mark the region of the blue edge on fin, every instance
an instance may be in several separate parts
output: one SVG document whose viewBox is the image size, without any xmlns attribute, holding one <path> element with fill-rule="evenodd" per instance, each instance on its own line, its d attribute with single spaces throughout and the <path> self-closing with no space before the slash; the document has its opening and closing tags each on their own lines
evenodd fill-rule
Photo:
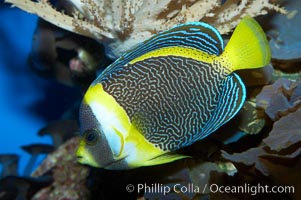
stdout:
<svg viewBox="0 0 301 200">
<path fill-rule="evenodd" d="M 246 89 L 244 84 L 240 77 L 235 73 L 231 73 L 225 80 L 226 81 L 217 107 L 214 111 L 214 115 L 207 123 L 203 129 L 203 130 L 199 136 L 198 140 L 200 140 L 209 135 L 215 131 L 234 117 L 239 111 L 242 107 L 245 101 L 246 97 Z"/>
<path fill-rule="evenodd" d="M 103 71 L 101 75 L 107 74 L 113 71 L 117 68 L 122 67 L 127 64 L 131 60 L 140 56 L 146 53 L 160 48 L 174 46 L 182 46 L 194 48 L 201 50 L 210 54 L 220 55 L 224 49 L 224 45 L 223 40 L 219 32 L 215 28 L 208 24 L 201 22 L 190 22 L 178 25 L 168 30 L 159 33 L 155 35 L 149 39 L 137 45 L 137 46 L 125 53 L 112 64 Z"/>
</svg>

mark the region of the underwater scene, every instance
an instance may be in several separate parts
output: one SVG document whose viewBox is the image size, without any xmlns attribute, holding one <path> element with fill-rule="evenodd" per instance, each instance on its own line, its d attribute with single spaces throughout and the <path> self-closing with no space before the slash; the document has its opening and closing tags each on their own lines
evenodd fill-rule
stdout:
<svg viewBox="0 0 301 200">
<path fill-rule="evenodd" d="M 297 200 L 301 198 L 301 0 L 164 0 L 149 1 L 141 0 L 118 1 L 112 0 L 6 0 L 0 3 L 0 91 L 1 136 L 0 145 L 0 200 L 91 200 L 127 199 L 132 200 L 253 200 L 262 199 Z"/>
</svg>

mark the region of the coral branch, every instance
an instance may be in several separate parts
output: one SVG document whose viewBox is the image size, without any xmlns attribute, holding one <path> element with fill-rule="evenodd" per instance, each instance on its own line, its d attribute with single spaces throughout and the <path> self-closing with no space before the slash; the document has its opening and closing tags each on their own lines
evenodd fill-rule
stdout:
<svg viewBox="0 0 301 200">
<path fill-rule="evenodd" d="M 283 14 L 287 13 L 285 9 L 273 4 L 268 1 L 270 0 L 256 0 L 252 1 L 244 0 L 228 0 L 225 4 L 215 11 L 215 13 L 212 13 L 213 17 L 206 18 L 205 21 L 206 21 L 214 26 L 218 29 L 221 34 L 226 34 L 228 33 L 239 23 L 240 19 L 246 15 L 250 15 L 250 16 L 254 17 L 267 14 L 268 10 L 274 10 Z M 239 4 L 238 6 L 236 5 Z"/>
<path fill-rule="evenodd" d="M 145 40 L 154 34 L 172 27 L 173 26 L 190 21 L 203 21 L 213 25 L 223 34 L 229 33 L 238 23 L 240 19 L 246 15 L 249 15 L 253 17 L 266 14 L 270 10 L 274 10 L 281 13 L 286 13 L 284 9 L 272 3 L 272 0 L 228 0 L 222 5 L 220 0 L 183 0 L 179 1 L 165 0 L 157 0 L 153 1 L 143 0 L 131 0 L 127 1 L 111 0 L 69 0 L 77 11 L 73 17 L 71 17 L 54 9 L 47 0 L 39 0 L 36 2 L 32 0 L 5 0 L 22 9 L 35 14 L 52 23 L 64 29 L 93 38 L 103 43 L 106 47 L 107 55 L 113 58 L 119 57 L 123 53 L 139 43 Z"/>
<path fill-rule="evenodd" d="M 100 39 L 104 39 L 102 37 L 113 38 L 112 34 L 103 30 L 99 27 L 94 26 L 90 23 L 86 21 L 78 19 L 77 17 L 71 17 L 54 9 L 48 1 L 49 0 L 42 0 L 35 2 L 28 0 L 5 0 L 5 2 L 10 3 L 19 8 L 26 11 L 37 15 L 47 21 L 57 26 L 72 32 L 75 32 L 85 36 Z"/>
</svg>

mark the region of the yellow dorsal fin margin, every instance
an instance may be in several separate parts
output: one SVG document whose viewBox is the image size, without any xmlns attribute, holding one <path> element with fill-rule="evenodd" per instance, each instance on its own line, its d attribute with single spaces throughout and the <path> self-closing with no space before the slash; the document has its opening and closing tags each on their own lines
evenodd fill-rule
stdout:
<svg viewBox="0 0 301 200">
<path fill-rule="evenodd" d="M 258 23 L 254 19 L 249 16 L 245 16 L 240 22 L 234 31 L 222 55 L 215 59 L 219 62 L 231 72 L 241 69 L 247 69 L 258 68 L 262 67 L 266 65 L 270 62 L 271 57 L 271 53 L 268 41 L 264 32 Z"/>
</svg>

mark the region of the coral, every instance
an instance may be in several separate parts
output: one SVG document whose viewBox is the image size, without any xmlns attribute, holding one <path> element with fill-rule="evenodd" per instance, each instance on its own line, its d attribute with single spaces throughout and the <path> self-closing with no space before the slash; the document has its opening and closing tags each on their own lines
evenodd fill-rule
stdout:
<svg viewBox="0 0 301 200">
<path fill-rule="evenodd" d="M 277 158 L 278 162 L 282 160 L 286 161 L 291 160 L 297 158 L 301 153 L 301 148 L 297 149 L 292 152 L 291 151 L 280 154 L 279 152 L 272 151 L 276 145 L 277 150 L 284 149 L 294 145 L 296 142 L 300 141 L 300 135 L 299 131 L 292 129 L 297 133 L 291 136 L 290 137 L 289 133 L 285 136 L 282 134 L 277 134 L 280 132 L 271 132 L 269 136 L 265 139 L 263 143 L 257 147 L 249 149 L 246 152 L 230 154 L 222 150 L 222 156 L 226 159 L 232 162 L 238 163 L 242 163 L 248 166 L 253 166 L 264 175 L 268 176 L 270 173 L 268 169 L 266 168 L 266 164 L 263 160 L 271 162 Z M 300 112 L 296 113 L 297 117 L 300 117 L 301 110 L 298 111 Z M 273 149 L 270 149 L 269 146 L 272 146 Z M 286 141 L 282 141 L 283 137 Z M 293 141 L 296 139 L 298 141 Z"/>
<path fill-rule="evenodd" d="M 267 31 L 267 34 L 270 38 L 270 45 L 273 59 L 282 60 L 284 65 L 286 61 L 287 62 L 291 62 L 294 60 L 299 60 L 300 62 L 301 56 L 301 35 L 299 34 L 300 28 L 299 24 L 301 19 L 301 1 L 286 1 L 285 6 L 288 11 L 289 11 L 287 15 L 278 15 L 270 20 L 266 21 L 271 28 L 271 29 Z"/>
<path fill-rule="evenodd" d="M 295 111 L 301 107 L 301 101 L 300 97 L 301 93 L 300 90 L 301 86 L 301 81 L 293 81 L 283 78 L 279 78 L 274 84 L 265 86 L 257 97 L 256 100 L 257 107 L 264 109 L 266 114 L 273 120 L 275 121 L 291 112 Z"/>
<path fill-rule="evenodd" d="M 34 177 L 39 177 L 44 175 L 52 171 L 53 175 L 53 183 L 49 186 L 44 188 L 34 195 L 33 199 L 37 200 L 48 199 L 66 199 L 64 200 L 73 199 L 88 199 L 89 195 L 89 192 L 86 187 L 86 179 L 88 175 L 88 168 L 84 166 L 77 163 L 77 160 L 75 155 L 75 151 L 79 143 L 79 136 L 71 139 L 61 146 L 54 152 L 48 155 L 47 157 L 39 167 L 32 175 Z"/>
<path fill-rule="evenodd" d="M 265 131 L 270 130 L 259 142 L 258 147 L 254 141 L 250 148 L 240 152 L 228 153 L 229 152 L 221 149 L 222 157 L 231 162 L 233 162 L 240 172 L 244 170 L 248 171 L 249 174 L 251 170 L 254 173 L 259 172 L 264 175 L 270 177 L 274 183 L 294 185 L 297 189 L 300 185 L 296 178 L 301 176 L 297 169 L 300 165 L 301 145 L 301 125 L 300 127 L 301 109 L 300 103 L 301 97 L 301 81 L 294 81 L 283 78 L 277 79 L 277 81 L 270 85 L 264 86 L 260 93 L 257 95 L 256 100 L 257 107 L 263 110 L 272 121 L 271 127 L 265 128 Z M 300 192 L 294 194 L 295 199 L 299 199 L 301 195 Z M 242 164 L 248 167 L 247 169 L 242 169 L 244 168 L 238 164 Z M 284 176 L 286 177 L 284 179 L 280 178 Z M 291 173 L 287 173 L 288 169 Z"/>
<path fill-rule="evenodd" d="M 295 112 L 291 113 L 284 117 L 280 120 L 276 122 L 275 123 L 272 130 L 269 135 L 270 136 L 266 138 L 262 141 L 272 150 L 274 150 L 279 151 L 287 148 L 301 141 L 301 126 L 300 122 L 301 116 L 301 108 L 300 108 Z"/>
<path fill-rule="evenodd" d="M 239 75 L 243 80 L 246 86 L 247 87 L 256 86 L 260 86 L 265 85 L 271 82 L 272 78 L 272 75 L 274 71 L 273 66 L 269 64 L 270 65 L 264 66 L 266 67 L 256 69 L 248 70 L 241 70 L 237 72 Z M 255 80 L 257 81 L 254 81 Z"/>
<path fill-rule="evenodd" d="M 253 148 L 241 153 L 228 154 L 226 151 L 222 151 L 222 156 L 226 159 L 236 163 L 242 163 L 248 166 L 250 166 L 254 165 L 256 169 L 260 171 L 262 174 L 267 175 L 268 175 L 268 173 L 265 167 L 261 162 L 260 156 L 264 156 L 269 154 L 264 150 L 263 146 L 258 146 L 260 147 Z"/>
<path fill-rule="evenodd" d="M 247 86 L 247 100 L 239 114 L 215 134 L 186 148 L 179 150 L 180 154 L 188 155 L 189 158 L 164 165 L 147 167 L 126 171 L 112 171 L 84 166 L 77 163 L 75 152 L 79 142 L 79 137 L 72 138 L 78 130 L 76 121 L 62 120 L 53 122 L 41 129 L 38 135 L 52 134 L 54 146 L 59 147 L 46 158 L 30 178 L 10 176 L 2 179 L 3 187 L 0 183 L 0 197 L 28 197 L 39 200 L 46 199 L 119 199 L 121 194 L 124 199 L 263 199 L 301 199 L 300 187 L 301 147 L 300 119 L 301 115 L 301 98 L 300 66 L 294 62 L 289 73 L 272 61 L 272 65 L 259 69 L 238 72 Z M 300 35 L 298 31 L 288 31 L 289 24 L 293 24 L 293 28 L 298 28 L 297 24 L 300 14 L 293 9 L 285 16 L 278 14 L 287 12 L 276 4 L 277 0 L 223 0 L 174 0 L 149 1 L 137 0 L 126 1 L 106 0 L 58 0 L 62 5 L 53 7 L 49 0 L 5 0 L 20 8 L 38 15 L 54 25 L 40 21 L 34 37 L 31 61 L 35 64 L 34 69 L 46 76 L 54 77 L 57 81 L 69 85 L 80 84 L 87 88 L 89 82 L 93 79 L 103 63 L 104 55 L 102 47 L 95 40 L 106 46 L 107 54 L 114 58 L 156 33 L 169 28 L 177 24 L 189 21 L 202 21 L 212 24 L 223 34 L 229 33 L 246 13 L 252 16 L 265 15 L 268 11 L 275 10 L 278 17 L 268 16 L 261 19 L 278 25 L 268 33 L 271 39 L 271 43 L 283 58 L 273 57 L 290 63 L 293 56 L 300 52 L 300 48 L 295 48 L 299 43 L 292 35 Z M 125 188 L 129 183 L 135 186 L 142 183 L 148 185 L 157 184 L 172 187 L 176 184 L 184 185 L 193 184 L 202 190 L 208 184 L 243 186 L 245 184 L 256 185 L 260 182 L 270 186 L 277 185 L 290 185 L 295 187 L 295 194 L 258 194 L 253 196 L 247 193 L 239 194 L 211 193 L 207 190 L 190 193 L 179 193 L 171 192 L 165 196 L 162 192 L 140 191 L 127 192 Z M 79 104 L 70 105 L 70 109 L 62 119 L 76 119 Z M 284 5 L 301 4 L 297 0 Z M 286 50 L 294 50 L 294 54 L 282 53 Z M 263 26 L 264 31 L 271 27 Z M 282 34 L 275 33 L 275 29 Z"/>
<path fill-rule="evenodd" d="M 79 84 L 84 87 L 95 79 L 96 70 L 100 68 L 104 63 L 104 49 L 102 45 L 89 38 L 63 30 L 41 19 L 39 19 L 34 35 L 32 44 L 32 48 L 30 56 L 30 61 L 31 67 L 38 75 L 49 78 L 49 77 L 54 78 L 59 82 L 69 86 L 74 86 L 75 84 Z M 65 7 L 61 8 L 65 10 Z"/>
<path fill-rule="evenodd" d="M 300 70 L 296 72 L 295 73 L 291 73 L 290 71 L 290 73 L 275 69 L 273 72 L 272 79 L 274 81 L 275 81 L 281 78 L 284 78 L 295 81 L 299 80 L 301 76 L 301 72 Z M 298 67 L 294 67 L 299 64 L 292 62 L 294 63 L 290 63 L 293 64 L 292 67 L 293 69 L 297 69 L 298 70 Z M 288 61 L 287 63 L 289 63 Z"/>
<path fill-rule="evenodd" d="M 244 0 L 229 0 L 222 4 L 220 0 L 206 1 L 208 0 L 191 0 L 173 1 L 169 0 L 155 1 L 144 1 L 140 0 L 126 1 L 102 0 L 70 0 L 74 5 L 77 8 L 73 17 L 58 11 L 52 6 L 48 0 L 30 1 L 32 0 L 5 0 L 8 2 L 28 12 L 33 13 L 61 28 L 90 37 L 102 42 L 107 48 L 106 54 L 112 58 L 118 57 L 123 53 L 156 33 L 170 28 L 178 24 L 190 21 L 203 21 L 211 24 L 217 28 L 222 34 L 229 33 L 238 23 L 241 18 L 246 15 L 255 16 L 266 14 L 268 10 L 276 10 L 277 12 L 286 13 L 285 10 L 277 5 L 273 4 L 271 0 L 256 0 L 252 1 Z"/>
<path fill-rule="evenodd" d="M 240 111 L 237 118 L 238 118 L 238 123 L 237 123 L 239 130 L 243 131 L 244 133 L 251 134 L 258 134 L 263 128 L 265 124 L 265 122 L 264 118 L 261 113 L 257 108 L 256 110 L 256 104 L 253 102 L 249 100 L 247 100 L 244 104 L 243 108 Z"/>
</svg>

